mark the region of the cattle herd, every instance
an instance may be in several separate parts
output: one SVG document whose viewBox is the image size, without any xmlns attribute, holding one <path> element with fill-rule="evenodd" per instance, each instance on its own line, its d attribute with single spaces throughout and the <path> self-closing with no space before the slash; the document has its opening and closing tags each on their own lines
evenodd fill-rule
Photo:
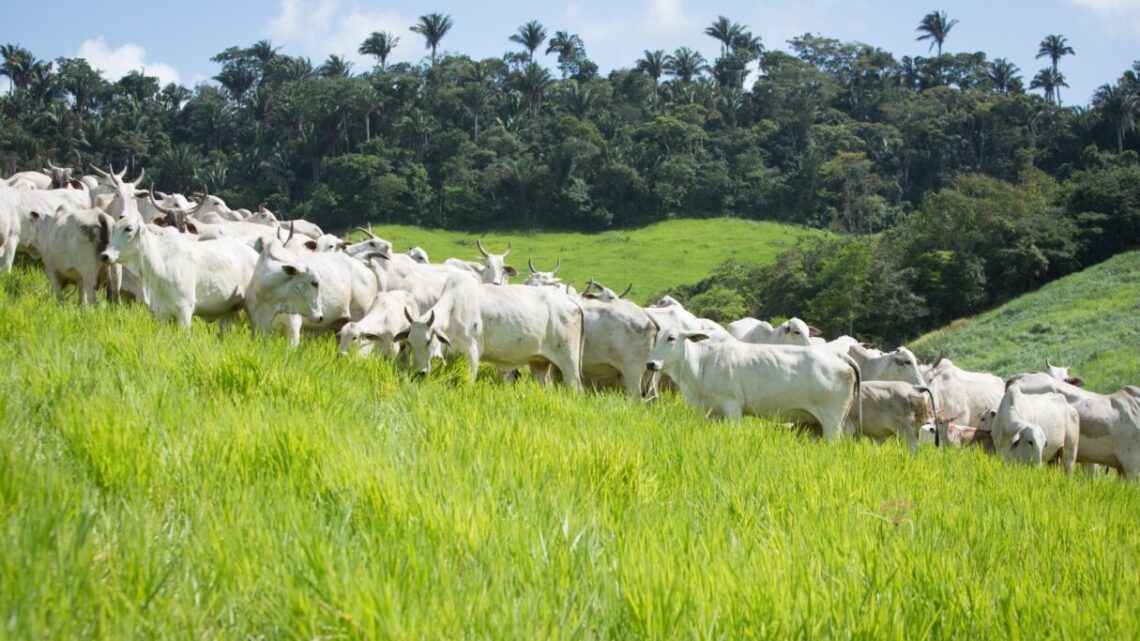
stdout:
<svg viewBox="0 0 1140 641">
<path fill-rule="evenodd" d="M 76 285 L 81 304 L 94 303 L 101 288 L 114 303 L 124 292 L 159 316 L 188 328 L 194 315 L 226 326 L 244 310 L 254 331 L 284 334 L 293 346 L 305 335 L 336 333 L 338 354 L 378 352 L 408 362 L 415 373 L 428 373 L 434 359 L 465 354 L 473 381 L 480 362 L 492 363 L 507 377 L 525 365 L 544 385 L 559 377 L 566 387 L 618 385 L 632 398 L 652 399 L 661 385 L 675 385 L 686 400 L 708 414 L 735 420 L 745 414 L 773 417 L 820 432 L 828 440 L 857 435 L 878 440 L 896 437 L 916 451 L 921 443 L 980 446 L 1009 460 L 1040 464 L 1058 461 L 1070 472 L 1075 463 L 1112 467 L 1124 477 L 1140 476 L 1140 388 L 1128 386 L 1109 396 L 1083 390 L 1082 382 L 1047 361 L 1045 373 L 1026 373 L 1005 381 L 993 375 L 962 370 L 945 357 L 925 366 L 904 346 L 886 354 L 845 336 L 827 342 L 796 317 L 776 326 L 748 317 L 725 326 L 695 316 L 669 296 L 644 309 L 594 280 L 580 293 L 557 277 L 561 261 L 549 272 L 538 271 L 531 260 L 525 285 L 507 283 L 518 271 L 506 262 L 512 247 L 497 255 L 477 241 L 478 262 L 451 258 L 434 264 L 420 247 L 394 254 L 391 243 L 365 230 L 366 240 L 351 244 L 302 219 L 282 223 L 262 205 L 257 212 L 232 208 L 206 191 L 188 197 L 141 188 L 145 170 L 133 182 L 112 168 L 85 175 L 49 163 L 44 170 L 20 172 L 0 183 L 0 257 L 9 272 L 18 250 L 40 259 L 58 298 L 66 285 Z"/>
</svg>

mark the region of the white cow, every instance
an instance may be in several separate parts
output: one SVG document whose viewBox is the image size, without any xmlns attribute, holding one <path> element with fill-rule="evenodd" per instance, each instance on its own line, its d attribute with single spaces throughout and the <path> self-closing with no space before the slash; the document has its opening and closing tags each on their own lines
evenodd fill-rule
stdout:
<svg viewBox="0 0 1140 641">
<path fill-rule="evenodd" d="M 41 171 L 23 171 L 13 174 L 4 181 L 8 186 L 13 187 L 23 184 L 30 188 L 40 190 L 52 189 L 52 177 L 46 173 Z"/>
<path fill-rule="evenodd" d="M 998 406 L 1005 391 L 1004 382 L 998 377 L 988 373 L 972 372 L 958 368 L 951 360 L 940 357 L 932 367 L 926 377 L 926 384 L 933 392 L 939 411 L 947 418 L 959 424 L 971 427 L 978 427 L 983 415 L 990 409 Z"/>
<path fill-rule="evenodd" d="M 704 333 L 669 328 L 660 331 L 647 368 L 652 371 L 665 371 L 675 380 L 688 401 L 709 413 L 736 420 L 744 414 L 787 418 L 800 423 L 819 424 L 826 440 L 839 439 L 845 430 L 844 423 L 852 404 L 860 395 L 860 376 L 857 365 L 848 356 L 799 346 L 763 345 L 744 343 L 729 336 L 712 340 Z"/>
<path fill-rule="evenodd" d="M 2 264 L 5 271 L 11 271 L 18 250 L 33 256 L 38 256 L 37 240 L 39 220 L 31 214 L 36 211 L 40 218 L 53 216 L 62 206 L 65 210 L 88 209 L 91 205 L 85 191 L 66 189 L 29 190 L 13 188 L 5 182 L 0 182 L 0 235 L 3 246 Z"/>
<path fill-rule="evenodd" d="M 1062 381 L 1080 387 L 1084 387 L 1084 382 L 1081 378 L 1071 376 L 1070 373 L 1071 366 L 1054 366 L 1049 359 L 1046 359 L 1046 373 L 1057 380 Z"/>
<path fill-rule="evenodd" d="M 780 325 L 773 328 L 770 324 L 758 321 L 752 328 L 739 339 L 743 342 L 757 344 L 767 344 L 812 346 L 811 339 L 812 333 L 810 327 L 800 319 L 794 317 L 787 320 Z"/>
<path fill-rule="evenodd" d="M 997 450 L 1006 460 L 1020 460 L 1026 462 L 1048 462 L 1059 457 L 1067 473 L 1071 473 L 1078 456 L 1080 420 L 1077 410 L 1069 404 L 1063 395 L 1055 393 L 1025 394 L 1015 384 L 1007 390 L 996 410 L 991 410 L 986 422 Z"/>
<path fill-rule="evenodd" d="M 121 271 L 112 268 L 99 260 L 99 254 L 107 247 L 114 222 L 108 214 L 98 209 L 90 209 L 72 212 L 62 208 L 55 212 L 55 216 L 41 217 L 33 211 L 33 216 L 39 220 L 38 245 L 48 279 L 59 301 L 63 303 L 63 287 L 73 283 L 79 288 L 81 304 L 96 304 L 96 289 L 105 283 L 108 287 L 108 299 L 118 303 Z"/>
<path fill-rule="evenodd" d="M 622 300 L 629 294 L 632 289 L 632 283 L 627 286 L 621 293 L 617 293 L 613 290 L 592 279 L 587 281 L 587 285 L 581 294 L 583 298 L 597 300 L 604 302 L 612 302 Z"/>
<path fill-rule="evenodd" d="M 556 276 L 561 266 L 561 259 L 558 259 L 557 263 L 552 271 L 546 272 L 537 270 L 534 265 L 532 259 L 528 258 L 528 268 L 530 273 L 524 284 L 530 286 L 549 286 L 558 287 L 562 286 L 562 280 Z"/>
<path fill-rule="evenodd" d="M 132 215 L 117 221 L 112 229 L 109 242 L 99 259 L 106 263 L 120 263 L 139 280 L 149 309 L 160 319 L 174 321 L 189 329 L 192 315 L 228 323 L 240 312 L 257 260 L 257 254 L 248 245 L 228 239 L 200 242 L 181 234 L 175 229 L 146 225 L 140 216 Z"/>
<path fill-rule="evenodd" d="M 1140 477 L 1140 388 L 1127 386 L 1112 394 L 1098 394 L 1055 379 L 1045 373 L 1020 374 L 1009 381 L 1009 387 L 1018 389 L 1026 394 L 1060 393 L 1076 409 L 1079 416 L 1080 432 L 1077 461 L 1082 463 L 1099 464 L 1115 468 L 1125 477 Z"/>
<path fill-rule="evenodd" d="M 859 434 L 881 441 L 891 437 L 896 437 L 905 442 L 912 452 L 917 453 L 921 428 L 927 421 L 928 416 L 936 414 L 932 394 L 928 388 L 898 381 L 867 380 L 863 378 L 860 388 L 860 401 L 858 405 L 853 404 L 848 413 L 850 423 L 860 425 Z"/>
<path fill-rule="evenodd" d="M 761 331 L 769 334 L 773 332 L 774 328 L 769 322 L 760 320 L 752 317 L 744 317 L 728 324 L 725 328 L 728 333 L 736 339 L 741 340 L 756 328 L 761 328 Z"/>
<path fill-rule="evenodd" d="M 652 351 L 657 332 L 657 325 L 642 308 L 628 301 L 620 300 L 609 301 L 586 298 L 580 302 L 584 316 L 585 338 L 581 367 L 583 378 L 594 383 L 605 383 L 619 378 L 624 389 L 631 398 L 640 398 L 642 394 L 641 384 L 645 373 L 645 365 Z"/>
<path fill-rule="evenodd" d="M 271 334 L 276 329 L 284 329 L 288 334 L 287 338 L 292 346 L 299 345 L 300 324 L 292 321 L 292 317 L 306 315 L 314 322 L 320 323 L 324 320 L 320 297 L 320 281 L 312 269 L 300 262 L 275 239 L 271 239 L 261 247 L 252 278 L 245 295 L 245 308 L 255 331 Z"/>
<path fill-rule="evenodd" d="M 412 248 L 407 251 L 407 255 L 415 262 L 423 264 L 430 264 L 430 260 L 427 252 L 422 248 L 417 246 Z"/>
<path fill-rule="evenodd" d="M 517 270 L 505 262 L 512 249 L 512 244 L 508 243 L 506 251 L 501 254 L 491 254 L 483 246 L 480 239 L 476 239 L 476 245 L 482 257 L 479 262 L 465 261 L 451 257 L 445 261 L 446 265 L 468 270 L 477 275 L 483 283 L 499 285 L 506 285 L 509 278 L 517 275 Z"/>
<path fill-rule="evenodd" d="M 408 291 L 385 291 L 378 294 L 372 306 L 364 317 L 359 320 L 347 323 L 338 334 L 338 355 L 347 355 L 355 348 L 361 356 L 369 355 L 377 346 L 381 354 L 387 357 L 394 357 L 400 352 L 400 344 L 393 339 L 420 314 L 418 308 Z"/>
<path fill-rule="evenodd" d="M 579 304 L 554 288 L 503 285 L 473 284 L 468 277 L 458 275 L 450 278 L 439 301 L 422 317 L 414 322 L 397 339 L 409 341 L 412 348 L 415 369 L 424 374 L 430 371 L 433 344 L 439 342 L 449 346 L 454 352 L 465 354 L 469 361 L 471 382 L 475 381 L 480 360 L 488 361 L 504 369 L 515 369 L 532 363 L 539 367 L 551 362 L 560 371 L 564 384 L 572 389 L 581 388 L 580 367 L 583 343 L 583 313 Z"/>
<path fill-rule="evenodd" d="M 870 350 L 857 343 L 848 346 L 847 352 L 859 365 L 864 381 L 900 381 L 921 387 L 926 387 L 926 381 L 920 372 L 917 358 L 909 349 L 900 346 L 895 351 L 884 354 L 876 350 Z"/>
</svg>

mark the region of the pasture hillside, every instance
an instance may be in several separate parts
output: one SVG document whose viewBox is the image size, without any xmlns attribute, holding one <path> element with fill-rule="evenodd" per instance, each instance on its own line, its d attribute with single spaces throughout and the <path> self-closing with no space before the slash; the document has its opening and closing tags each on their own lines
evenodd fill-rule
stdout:
<svg viewBox="0 0 1140 641">
<path fill-rule="evenodd" d="M 763 264 L 794 245 L 799 239 L 823 236 L 825 232 L 791 225 L 724 218 L 697 220 L 672 220 L 637 229 L 590 234 L 580 233 L 489 233 L 480 237 L 490 252 L 502 252 L 509 241 L 514 244 L 509 260 L 524 276 L 527 272 L 527 258 L 533 258 L 537 269 L 550 270 L 561 257 L 562 267 L 558 275 L 564 281 L 581 288 L 588 278 L 594 278 L 619 292 L 632 282 L 634 287 L 629 297 L 639 303 L 648 303 L 648 298 L 670 287 L 702 279 L 720 263 L 733 257 Z M 418 245 L 427 250 L 433 262 L 440 262 L 451 256 L 473 261 L 479 257 L 474 233 L 394 225 L 376 225 L 373 233 L 393 242 L 395 250 L 401 252 Z"/>
<path fill-rule="evenodd" d="M 647 406 L 613 394 L 581 394 L 488 378 L 468 386 L 458 365 L 416 381 L 384 361 L 335 357 L 331 339 L 306 341 L 297 349 L 237 327 L 222 336 L 196 320 L 191 333 L 158 323 L 140 306 L 84 308 L 55 303 L 41 271 L 23 265 L 0 281 L 0 543 L 0 636 L 11 638 L 655 638 L 979 638 L 1136 638 L 1139 632 L 1140 491 L 1118 480 L 1011 466 L 972 450 L 925 449 L 914 457 L 897 443 L 844 442 L 830 445 L 764 421 L 709 422 L 673 395 Z"/>
<path fill-rule="evenodd" d="M 942 350 L 961 367 L 989 371 L 1007 376 L 1027 371 L 1042 371 L 1047 357 L 1057 364 L 1072 364 L 1074 374 L 1083 378 L 1090 389 L 1105 392 L 1115 391 L 1125 384 L 1140 385 L 1140 252 L 1128 252 L 1056 281 L 983 314 L 954 322 L 947 327 L 927 334 L 912 343 L 912 348 L 922 356 L 932 357 Z"/>
</svg>

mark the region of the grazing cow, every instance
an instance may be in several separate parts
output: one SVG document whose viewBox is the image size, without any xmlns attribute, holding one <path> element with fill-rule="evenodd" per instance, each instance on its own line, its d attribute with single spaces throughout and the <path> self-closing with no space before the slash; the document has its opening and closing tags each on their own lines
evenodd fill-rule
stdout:
<svg viewBox="0 0 1140 641">
<path fill-rule="evenodd" d="M 31 216 L 33 211 L 43 216 L 51 216 L 62 207 L 67 210 L 91 208 L 90 200 L 85 191 L 72 189 L 27 190 L 14 188 L 4 182 L 0 182 L 0 242 L 3 246 L 2 263 L 4 271 L 11 271 L 18 250 L 33 256 L 39 256 L 37 241 L 39 221 Z"/>
<path fill-rule="evenodd" d="M 228 239 L 201 242 L 185 236 L 174 229 L 149 226 L 136 214 L 115 222 L 107 246 L 99 257 L 105 264 L 120 263 L 139 279 L 148 307 L 160 319 L 174 321 L 189 329 L 193 315 L 228 323 L 239 313 L 257 261 L 257 254 L 247 245 Z"/>
<path fill-rule="evenodd" d="M 301 324 L 294 319 L 306 314 L 313 322 L 322 323 L 324 319 L 320 298 L 320 281 L 312 269 L 299 261 L 274 238 L 262 245 L 244 301 L 246 310 L 254 330 L 269 334 L 277 328 L 286 330 L 290 345 L 295 346 L 299 344 Z"/>
<path fill-rule="evenodd" d="M 881 441 L 892 436 L 904 441 L 913 453 L 917 453 L 921 428 L 927 421 L 927 417 L 936 413 L 933 403 L 933 396 L 928 388 L 897 381 L 870 381 L 863 378 L 860 389 L 860 401 L 857 408 L 854 403 L 847 414 L 851 423 L 860 425 L 859 434 Z"/>
<path fill-rule="evenodd" d="M 728 336 L 712 341 L 706 333 L 669 328 L 660 330 L 647 368 L 652 371 L 666 371 L 675 380 L 687 401 L 709 413 L 738 421 L 743 414 L 786 417 L 796 422 L 820 425 L 826 440 L 837 440 L 845 430 L 845 421 L 852 403 L 860 397 L 860 376 L 858 367 L 850 357 L 825 350 L 816 350 L 799 346 L 761 345 L 740 342 Z"/>
<path fill-rule="evenodd" d="M 43 217 L 33 211 L 33 216 L 39 221 L 38 242 L 46 273 L 58 300 L 63 303 L 63 287 L 74 283 L 80 291 L 80 304 L 95 304 L 97 287 L 104 284 L 108 285 L 108 299 L 118 303 L 121 271 L 113 269 L 99 260 L 99 255 L 107 246 L 114 221 L 109 215 L 97 208 L 73 212 L 60 207 L 53 216 Z"/>
<path fill-rule="evenodd" d="M 641 384 L 645 371 L 645 365 L 652 351 L 657 331 L 657 325 L 642 308 L 628 301 L 620 300 L 608 301 L 588 298 L 581 301 L 585 331 L 581 368 L 583 379 L 598 384 L 620 378 L 623 388 L 631 398 L 640 398 L 642 394 Z"/>
<path fill-rule="evenodd" d="M 780 325 L 773 328 L 770 324 L 759 321 L 739 339 L 743 342 L 755 344 L 767 344 L 788 345 L 811 346 L 812 331 L 806 323 L 800 319 L 794 317 L 789 319 Z"/>
<path fill-rule="evenodd" d="M 928 440 L 938 445 L 948 444 L 958 447 L 976 446 L 987 452 L 993 453 L 995 449 L 993 439 L 990 432 L 981 428 L 968 427 L 956 424 L 946 417 L 936 413 L 934 420 L 923 425 L 921 436 L 924 443 Z"/>
<path fill-rule="evenodd" d="M 480 360 L 496 364 L 502 369 L 514 369 L 530 364 L 540 367 L 548 363 L 557 367 L 566 386 L 575 389 L 581 388 L 580 367 L 583 343 L 583 312 L 579 304 L 554 288 L 471 283 L 468 277 L 457 275 L 449 279 L 439 300 L 423 317 L 414 321 L 397 339 L 409 341 L 413 351 L 414 367 L 422 375 L 430 371 L 433 343 L 442 343 L 469 358 L 470 381 L 475 382 Z"/>
<path fill-rule="evenodd" d="M 1079 417 L 1079 446 L 1077 450 L 1077 462 L 1097 464 L 1115 468 L 1125 477 L 1131 478 L 1140 476 L 1140 388 L 1127 386 L 1112 394 L 1098 394 L 1055 379 L 1044 373 L 1020 374 L 1009 381 L 1009 389 L 1017 388 L 1026 395 L 1054 393 L 1061 394 L 1076 410 Z"/>
<path fill-rule="evenodd" d="M 860 344 L 856 343 L 849 346 L 845 352 L 859 364 L 864 381 L 900 381 L 921 387 L 926 387 L 926 382 L 920 372 L 917 359 L 911 351 L 904 347 L 898 347 L 895 351 L 884 354 L 875 350 L 869 350 Z"/>
<path fill-rule="evenodd" d="M 1080 387 L 1084 387 L 1084 381 L 1078 377 L 1071 377 L 1070 372 L 1071 366 L 1054 366 L 1049 359 L 1046 359 L 1046 373 L 1055 379 L 1061 381 Z"/>
<path fill-rule="evenodd" d="M 394 340 L 412 318 L 419 316 L 418 306 L 407 291 L 387 291 L 380 292 L 366 315 L 358 321 L 349 322 L 338 332 L 338 355 L 346 355 L 356 348 L 361 356 L 369 355 L 375 347 L 379 348 L 381 354 L 387 357 L 394 357 L 400 352 L 400 344 Z"/>
<path fill-rule="evenodd" d="M 682 307 L 681 303 L 676 299 L 669 295 L 664 295 L 653 304 L 652 307 L 657 308 L 665 308 L 673 306 Z"/>
<path fill-rule="evenodd" d="M 52 188 L 52 178 L 48 172 L 36 171 L 24 171 L 13 174 L 4 181 L 9 187 L 16 187 L 20 185 L 24 185 L 31 189 L 42 190 L 47 190 Z"/>
<path fill-rule="evenodd" d="M 1067 473 L 1071 473 L 1078 454 L 1080 422 L 1077 410 L 1069 404 L 1064 396 L 1056 393 L 1026 394 L 1015 385 L 1007 390 L 996 410 L 991 410 L 987 422 L 998 451 L 1006 460 L 1017 459 L 1038 462 L 1048 462 L 1059 457 Z M 1015 452 L 1018 447 L 1027 450 L 1031 449 L 1037 453 Z M 1034 445 L 1029 446 L 1026 438 L 1030 439 Z M 1028 428 L 1036 427 L 1039 432 Z"/>
<path fill-rule="evenodd" d="M 971 372 L 959 368 L 950 360 L 940 356 L 926 376 L 926 384 L 933 392 L 939 410 L 959 423 L 969 427 L 978 427 L 983 415 L 991 408 L 997 407 L 1004 393 L 1004 382 L 998 377 L 987 373 Z"/>
<path fill-rule="evenodd" d="M 769 322 L 750 317 L 744 317 L 728 324 L 725 328 L 728 333 L 733 337 L 739 340 L 744 340 L 745 337 L 756 328 L 760 328 L 760 332 L 770 334 L 775 330 Z"/>
</svg>

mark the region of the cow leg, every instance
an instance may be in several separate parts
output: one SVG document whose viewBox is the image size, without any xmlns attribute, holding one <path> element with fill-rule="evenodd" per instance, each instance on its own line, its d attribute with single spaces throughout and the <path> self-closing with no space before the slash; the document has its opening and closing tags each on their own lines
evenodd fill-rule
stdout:
<svg viewBox="0 0 1140 641">
<path fill-rule="evenodd" d="M 82 303 L 88 305 L 95 305 L 98 299 L 97 292 L 97 280 L 85 278 L 81 279 L 82 293 Z"/>
<path fill-rule="evenodd" d="M 741 421 L 743 414 L 743 403 L 734 399 L 722 399 L 718 412 L 724 419 L 735 422 Z"/>
<path fill-rule="evenodd" d="M 823 434 L 824 441 L 837 441 L 841 439 L 843 435 L 843 424 L 846 414 L 845 407 L 841 407 L 834 410 L 828 408 L 812 413 L 820 424 Z"/>
<path fill-rule="evenodd" d="M 193 305 L 189 304 L 181 304 L 175 309 L 174 319 L 181 327 L 188 330 L 191 326 L 191 322 L 193 314 Z"/>
<path fill-rule="evenodd" d="M 477 379 L 479 365 L 481 354 L 477 345 L 472 345 L 472 347 L 468 349 L 467 356 L 469 363 L 469 380 L 473 385 Z"/>
<path fill-rule="evenodd" d="M 8 237 L 3 244 L 3 268 L 5 272 L 12 272 L 17 249 L 17 242 L 15 238 Z"/>
<path fill-rule="evenodd" d="M 285 334 L 291 347 L 295 347 L 299 346 L 302 322 L 301 316 L 297 314 L 289 314 L 284 317 L 284 322 Z"/>
<path fill-rule="evenodd" d="M 109 266 L 106 270 L 107 284 L 107 297 L 109 302 L 115 305 L 121 304 L 122 274 L 122 265 L 118 264 L 114 264 Z"/>
<path fill-rule="evenodd" d="M 53 269 L 48 266 L 45 270 L 58 302 L 62 304 L 64 302 L 63 287 L 58 273 Z M 9 264 L 9 271 L 11 267 Z"/>
</svg>

